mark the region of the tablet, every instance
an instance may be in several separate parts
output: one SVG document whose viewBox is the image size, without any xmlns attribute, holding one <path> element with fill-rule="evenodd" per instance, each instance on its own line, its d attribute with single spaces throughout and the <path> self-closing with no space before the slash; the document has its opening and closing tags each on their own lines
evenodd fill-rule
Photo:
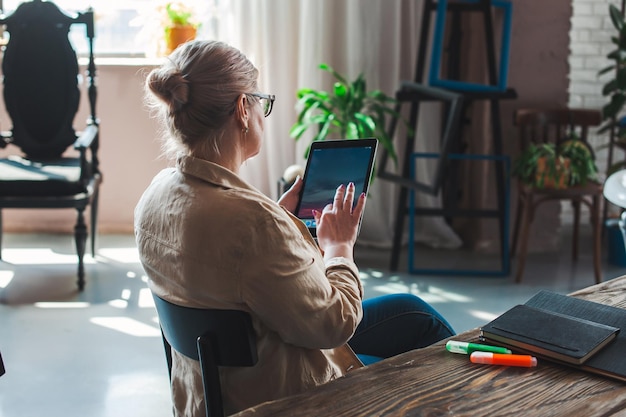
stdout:
<svg viewBox="0 0 626 417">
<path fill-rule="evenodd" d="M 336 190 L 340 184 L 348 185 L 352 181 L 355 185 L 355 205 L 361 192 L 367 193 L 372 175 L 378 142 L 376 138 L 351 139 L 316 141 L 311 144 L 303 179 L 303 186 L 301 190 L 295 215 L 304 222 L 314 238 L 317 237 L 316 230 L 316 224 L 312 211 L 317 209 L 320 213 L 326 205 L 333 202 Z"/>
</svg>

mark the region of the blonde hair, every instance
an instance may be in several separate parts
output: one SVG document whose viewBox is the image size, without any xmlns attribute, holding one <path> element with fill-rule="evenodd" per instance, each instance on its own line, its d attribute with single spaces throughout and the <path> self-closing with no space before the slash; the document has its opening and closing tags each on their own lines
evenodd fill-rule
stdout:
<svg viewBox="0 0 626 417">
<path fill-rule="evenodd" d="M 164 150 L 170 157 L 179 152 L 206 155 L 213 151 L 219 154 L 227 122 L 235 107 L 237 97 L 241 94 L 255 92 L 257 88 L 258 71 L 241 51 L 222 42 L 197 40 L 182 45 L 173 52 L 162 66 L 151 71 L 146 78 L 145 89 L 145 100 L 154 113 L 155 117 L 161 121 L 164 132 Z"/>
</svg>

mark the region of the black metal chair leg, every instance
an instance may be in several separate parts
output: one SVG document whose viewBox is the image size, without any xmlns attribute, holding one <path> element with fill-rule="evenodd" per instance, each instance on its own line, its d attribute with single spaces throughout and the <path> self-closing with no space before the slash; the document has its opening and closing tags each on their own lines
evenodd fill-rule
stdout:
<svg viewBox="0 0 626 417">
<path fill-rule="evenodd" d="M 84 266 L 84 259 L 83 261 L 86 246 L 87 234 L 87 228 L 84 219 L 84 207 L 77 209 L 78 214 L 77 218 L 77 222 L 75 228 L 75 241 L 78 259 L 78 279 L 77 283 L 79 291 L 83 291 L 85 284 L 84 275 L 85 277 Z"/>
<path fill-rule="evenodd" d="M 91 237 L 90 235 L 91 245 L 91 252 L 93 257 L 95 258 L 95 245 L 97 230 L 98 203 L 99 199 L 99 192 L 96 188 L 92 201 L 91 206 L 91 220 L 90 229 Z"/>
<path fill-rule="evenodd" d="M 3 231 L 2 212 L 1 208 L 0 211 L 0 260 L 2 260 L 2 247 Z"/>
</svg>

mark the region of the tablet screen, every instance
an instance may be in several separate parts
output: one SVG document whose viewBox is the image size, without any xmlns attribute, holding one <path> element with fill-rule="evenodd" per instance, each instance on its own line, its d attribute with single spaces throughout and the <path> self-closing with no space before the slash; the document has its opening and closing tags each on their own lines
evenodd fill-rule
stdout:
<svg viewBox="0 0 626 417">
<path fill-rule="evenodd" d="M 343 184 L 347 186 L 352 181 L 355 185 L 355 205 L 360 192 L 367 192 L 373 168 L 378 141 L 374 139 L 351 139 L 347 140 L 319 141 L 312 143 L 303 179 L 304 183 L 301 192 L 296 214 L 306 225 L 314 237 L 316 236 L 316 223 L 311 211 L 316 210 L 321 212 L 326 205 L 333 202 L 334 195 L 339 185 Z"/>
</svg>

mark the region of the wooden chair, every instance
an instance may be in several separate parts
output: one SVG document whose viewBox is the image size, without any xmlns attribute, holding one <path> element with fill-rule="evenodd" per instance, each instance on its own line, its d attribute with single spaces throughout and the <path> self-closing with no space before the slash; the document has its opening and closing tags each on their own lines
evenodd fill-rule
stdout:
<svg viewBox="0 0 626 417">
<path fill-rule="evenodd" d="M 84 271 L 83 258 L 88 234 L 84 219 L 84 211 L 91 203 L 91 251 L 95 256 L 95 242 L 99 185 L 102 179 L 97 155 L 99 144 L 99 123 L 95 113 L 96 100 L 95 69 L 93 50 L 94 18 L 92 10 L 72 16 L 67 15 L 51 2 L 36 0 L 22 3 L 10 16 L 0 19 L 0 25 L 5 25 L 9 38 L 2 60 L 5 105 L 12 122 L 11 131 L 1 133 L 0 148 L 15 145 L 22 153 L 0 159 L 0 216 L 2 209 L 50 209 L 73 208 L 77 210 L 78 216 L 74 231 L 78 260 L 78 286 L 81 291 L 84 287 Z M 80 101 L 78 58 L 68 38 L 68 32 L 73 24 L 84 28 L 89 51 L 86 77 L 90 114 L 82 132 L 77 133 L 73 125 Z M 0 217 L 0 246 L 1 250 L 2 225 Z"/>
<path fill-rule="evenodd" d="M 221 385 L 218 366 L 254 366 L 258 360 L 256 345 L 256 339 L 250 315 L 244 311 L 230 310 L 200 309 L 180 306 L 165 300 L 153 294 L 161 328 L 169 373 L 171 378 L 172 357 L 171 349 L 200 362 L 202 374 L 206 412 L 207 417 L 224 416 Z"/>
<path fill-rule="evenodd" d="M 593 234 L 592 241 L 595 282 L 599 283 L 602 279 L 601 270 L 601 207 L 603 196 L 603 185 L 589 180 L 585 185 L 577 185 L 562 189 L 538 188 L 518 182 L 518 202 L 513 234 L 512 254 L 518 256 L 517 267 L 515 282 L 520 283 L 523 275 L 528 246 L 529 232 L 538 206 L 547 201 L 564 200 L 571 201 L 574 213 L 572 255 L 573 261 L 577 260 L 579 250 L 578 246 L 581 204 L 589 208 L 590 219 Z M 520 132 L 520 143 L 522 151 L 528 147 L 530 143 L 558 143 L 567 138 L 568 134 L 576 133 L 593 155 L 593 152 L 587 141 L 589 128 L 600 124 L 602 120 L 601 112 L 596 110 L 559 108 L 550 110 L 524 109 L 516 111 L 514 118 Z"/>
</svg>

